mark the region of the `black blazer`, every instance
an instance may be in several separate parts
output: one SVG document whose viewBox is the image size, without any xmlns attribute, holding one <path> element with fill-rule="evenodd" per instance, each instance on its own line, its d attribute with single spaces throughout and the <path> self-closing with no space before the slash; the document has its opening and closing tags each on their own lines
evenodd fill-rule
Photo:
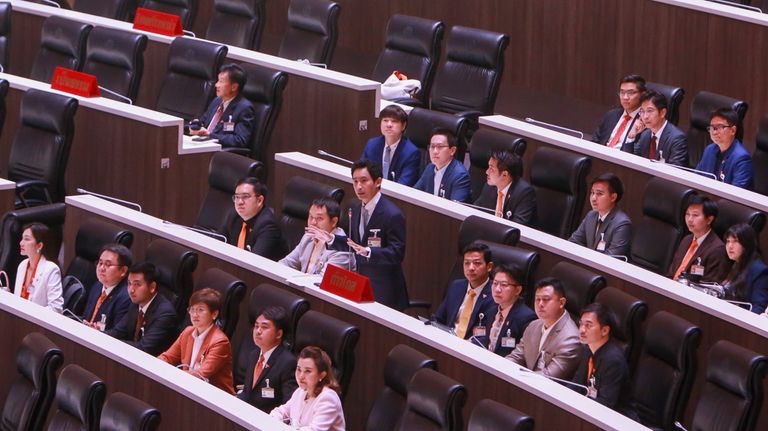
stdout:
<svg viewBox="0 0 768 431">
<path fill-rule="evenodd" d="M 168 348 L 178 335 L 178 322 L 176 312 L 171 302 L 158 292 L 145 313 L 143 330 L 140 334 L 138 341 L 133 341 L 134 333 L 140 307 L 136 304 L 131 305 L 127 312 L 114 328 L 105 332 L 109 335 L 125 342 L 153 356 L 157 356 Z"/>
<path fill-rule="evenodd" d="M 727 255 L 724 243 L 722 241 L 712 229 L 702 243 L 697 248 L 684 271 L 689 272 L 691 266 L 701 259 L 701 264 L 704 268 L 704 273 L 701 281 L 722 283 L 730 271 L 731 267 L 731 262 Z M 667 277 L 672 278 L 683 260 L 693 240 L 693 234 L 688 234 L 681 241 L 674 255 L 667 272 Z"/>
<path fill-rule="evenodd" d="M 127 278 L 124 278 L 110 293 L 103 302 L 100 308 L 95 320 L 99 322 L 101 313 L 107 316 L 105 330 L 112 329 L 122 318 L 126 313 L 132 304 L 127 289 Z M 97 281 L 91 287 L 88 293 L 86 306 L 81 316 L 82 319 L 89 321 L 103 289 L 103 285 Z"/>
<path fill-rule="evenodd" d="M 517 223 L 529 226 L 535 226 L 537 218 L 537 208 L 535 191 L 531 185 L 521 178 L 512 183 L 507 192 L 504 202 L 502 217 Z M 495 211 L 498 190 L 496 186 L 491 186 L 485 184 L 479 197 L 474 204 L 475 205 L 487 208 Z"/>
<path fill-rule="evenodd" d="M 521 342 L 525 330 L 530 322 L 537 319 L 535 312 L 529 307 L 525 303 L 523 299 L 519 298 L 509 311 L 503 324 L 495 345 L 493 347 L 493 352 L 498 355 L 506 357 L 514 350 L 514 347 L 502 347 L 502 337 L 511 337 L 515 339 L 515 346 Z M 491 314 L 486 316 L 483 323 L 486 329 L 487 337 L 480 338 L 487 347 L 490 342 L 490 332 L 498 311 L 498 305 Z"/>
<path fill-rule="evenodd" d="M 287 244 L 283 237 L 280 227 L 272 211 L 268 208 L 264 207 L 256 216 L 245 222 L 248 226 L 248 231 L 246 237 L 246 244 L 250 251 L 256 254 L 276 261 L 284 257 L 287 253 Z M 239 216 L 234 218 L 229 231 L 228 244 L 237 245 L 238 240 L 242 227 L 243 220 Z"/>
<path fill-rule="evenodd" d="M 255 120 L 255 111 L 253 106 L 248 99 L 239 94 L 232 100 L 224 111 L 218 123 L 213 130 L 208 130 L 211 137 L 218 139 L 222 147 L 235 147 L 246 148 L 250 146 Z M 207 127 L 212 119 L 221 102 L 220 98 L 216 97 L 212 101 L 206 111 L 200 119 L 203 127 Z M 229 132 L 224 131 L 224 123 L 229 121 L 230 117 L 235 124 L 234 130 Z"/>
<path fill-rule="evenodd" d="M 254 370 L 261 351 L 257 346 L 251 353 L 247 365 L 243 391 L 236 397 L 267 413 L 276 407 L 287 403 L 298 386 L 295 377 L 295 373 L 297 361 L 294 355 L 281 344 L 275 348 L 264 367 L 255 387 L 251 386 Z M 274 398 L 262 398 L 262 389 L 267 386 L 267 378 L 269 382 L 269 387 L 274 388 Z"/>
<path fill-rule="evenodd" d="M 668 121 L 661 134 L 657 139 L 657 150 L 655 160 L 660 160 L 659 151 L 661 151 L 666 163 L 681 166 L 688 167 L 689 157 L 686 134 Z M 637 138 L 633 146 L 634 154 L 648 159 L 650 148 L 650 144 L 652 133 L 650 129 L 645 129 Z"/>
<path fill-rule="evenodd" d="M 588 346 L 584 345 L 580 358 L 579 366 L 574 377 L 573 382 L 589 387 L 588 376 L 588 359 L 593 356 L 593 374 L 597 391 L 596 401 L 632 419 L 637 421 L 637 413 L 631 400 L 632 384 L 627 361 L 620 347 L 614 341 L 610 340 L 593 354 Z"/>
<path fill-rule="evenodd" d="M 592 136 L 592 141 L 601 145 L 607 145 L 613 130 L 621 118 L 624 114 L 624 109 L 620 107 L 608 111 L 604 116 L 598 128 Z M 633 145 L 626 140 L 628 133 L 620 143 L 622 151 L 633 153 Z M 635 115 L 630 121 L 627 126 L 627 130 L 630 130 L 633 126 L 639 115 Z"/>
</svg>

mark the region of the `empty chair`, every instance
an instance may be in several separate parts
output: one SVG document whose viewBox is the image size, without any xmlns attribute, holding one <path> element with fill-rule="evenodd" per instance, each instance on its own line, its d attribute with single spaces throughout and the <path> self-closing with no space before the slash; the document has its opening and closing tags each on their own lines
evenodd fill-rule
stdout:
<svg viewBox="0 0 768 431">
<path fill-rule="evenodd" d="M 471 146 L 469 151 L 470 159 L 470 166 L 469 170 L 472 192 L 472 201 L 474 202 L 480 195 L 487 180 L 486 172 L 488 168 L 488 162 L 493 152 L 497 151 L 508 150 L 522 158 L 528 145 L 524 139 L 514 135 L 500 131 L 484 128 L 479 130 L 473 135 Z"/>
<path fill-rule="evenodd" d="M 97 280 L 96 275 L 96 264 L 100 257 L 101 248 L 105 245 L 112 243 L 116 243 L 130 248 L 133 242 L 133 233 L 126 229 L 103 220 L 90 217 L 81 224 L 76 235 L 74 248 L 75 254 L 67 269 L 66 275 L 77 277 L 86 288 L 90 288 Z"/>
<path fill-rule="evenodd" d="M 144 53 L 147 43 L 146 35 L 103 27 L 96 27 L 92 31 L 87 43 L 83 72 L 96 75 L 99 86 L 128 98 L 132 101 L 136 99 L 144 68 Z M 125 100 L 103 90 L 102 96 L 120 101 Z"/>
<path fill-rule="evenodd" d="M 437 66 L 439 62 L 445 25 L 440 21 L 405 15 L 397 14 L 391 16 L 387 26 L 384 47 L 378 58 L 372 74 L 372 79 L 379 82 L 384 82 L 395 70 L 399 70 L 411 79 L 417 79 L 422 83 L 417 99 L 422 105 L 426 106 Z M 397 100 L 407 104 L 408 101 Z"/>
<path fill-rule="evenodd" d="M 7 112 L 6 102 L 6 98 L 10 85 L 8 81 L 4 79 L 0 79 L 0 136 L 2 132 Z M 9 4 L 7 3 L 0 3 L 0 8 L 4 4 Z"/>
<path fill-rule="evenodd" d="M 215 94 L 215 84 L 219 70 L 226 56 L 228 50 L 226 46 L 215 44 L 197 39 L 177 37 L 171 44 L 168 54 L 168 68 L 161 86 L 156 106 L 157 110 L 189 121 L 202 115 Z"/>
<path fill-rule="evenodd" d="M 513 408 L 495 401 L 487 399 L 483 399 L 476 404 L 471 413 L 467 430 L 470 431 L 493 431 L 497 430 L 514 431 L 533 431 L 534 427 L 534 419 Z"/>
<path fill-rule="evenodd" d="M 491 251 L 494 264 L 499 264 L 503 263 L 510 264 L 521 271 L 522 279 L 519 280 L 523 287 L 523 296 L 532 294 L 535 275 L 540 259 L 539 253 L 536 251 L 482 240 L 477 242 L 487 245 Z"/>
<path fill-rule="evenodd" d="M 403 416 L 398 429 L 402 431 L 418 430 L 425 431 L 460 431 L 463 427 L 462 410 L 467 398 L 467 391 L 463 385 L 450 378 L 443 375 L 433 369 L 420 369 L 415 373 L 408 386 L 408 392 L 406 410 Z"/>
<path fill-rule="evenodd" d="M 214 0 L 213 11 L 206 32 L 205 39 L 225 44 L 258 51 L 266 17 L 265 0 Z"/>
<path fill-rule="evenodd" d="M 679 120 L 679 108 L 684 97 L 685 93 L 684 88 L 651 82 L 646 82 L 646 89 L 655 91 L 660 93 L 666 97 L 668 106 L 666 118 L 672 124 L 677 125 Z"/>
<path fill-rule="evenodd" d="M 192 27 L 197 11 L 198 0 L 143 0 L 141 7 L 179 16 L 184 29 L 188 29 Z"/>
<path fill-rule="evenodd" d="M 137 5 L 137 0 L 77 0 L 74 5 L 73 9 L 77 11 L 90 14 L 123 21 L 132 21 Z"/>
<path fill-rule="evenodd" d="M 255 113 L 250 146 L 245 149 L 229 148 L 225 150 L 238 152 L 258 160 L 265 160 L 268 154 L 268 147 L 273 130 L 282 107 L 283 97 L 283 92 L 288 82 L 288 74 L 284 72 L 270 69 L 254 64 L 241 64 L 242 68 L 246 71 L 248 79 L 241 93 L 253 104 Z"/>
<path fill-rule="evenodd" d="M 366 426 L 366 431 L 394 431 L 406 408 L 407 392 L 408 385 L 414 375 L 418 370 L 427 368 L 435 370 L 438 366 L 435 360 L 406 345 L 398 344 L 389 352 L 384 367 L 384 387 L 375 400 L 368 415 Z"/>
<path fill-rule="evenodd" d="M 21 102 L 21 120 L 12 142 L 8 164 L 8 179 L 16 182 L 17 199 L 16 207 L 36 206 L 46 203 L 63 202 L 65 194 L 64 176 L 74 133 L 74 116 L 78 107 L 78 100 L 75 98 L 33 89 L 29 89 L 24 95 Z"/>
<path fill-rule="evenodd" d="M 99 426 L 100 431 L 153 431 L 157 429 L 161 421 L 161 415 L 159 411 L 148 404 L 140 400 L 120 392 L 115 392 L 108 397 L 104 405 L 101 415 Z"/>
<path fill-rule="evenodd" d="M 315 199 L 326 197 L 333 199 L 340 204 L 344 196 L 344 190 L 338 187 L 331 186 L 301 177 L 292 177 L 285 186 L 285 191 L 283 196 L 282 216 L 280 222 L 284 237 L 287 241 L 289 250 L 291 250 L 298 244 L 302 237 L 306 226 L 309 212 L 309 207 Z"/>
<path fill-rule="evenodd" d="M 530 169 L 530 182 L 536 192 L 538 228 L 547 233 L 567 239 L 580 223 L 581 213 L 588 190 L 586 178 L 591 170 L 591 160 L 588 156 L 550 147 L 540 147 L 533 156 Z"/>
<path fill-rule="evenodd" d="M 754 173 L 754 191 L 768 196 L 768 115 L 765 115 L 760 121 L 756 137 L 756 149 L 752 156 L 752 160 Z"/>
<path fill-rule="evenodd" d="M 319 312 L 311 310 L 303 314 L 297 325 L 295 333 L 295 344 L 292 349 L 296 355 L 305 347 L 311 345 L 319 347 L 328 354 L 332 362 L 335 375 L 340 385 L 342 402 L 346 396 L 355 366 L 355 348 L 360 336 L 360 330 L 355 326 Z"/>
<path fill-rule="evenodd" d="M 287 27 L 278 52 L 278 56 L 292 60 L 306 59 L 311 63 L 318 63 L 330 66 L 338 35 L 337 24 L 341 9 L 339 4 L 326 0 L 291 0 L 288 11 L 288 18 Z"/>
<path fill-rule="evenodd" d="M 0 424 L 4 430 L 38 430 L 42 428 L 45 421 L 56 390 L 56 372 L 63 362 L 62 351 L 45 336 L 34 331 L 23 338 L 16 355 L 16 364 L 19 375 L 12 380 L 3 408 Z M 7 374 L 12 371 L 6 370 Z"/>
<path fill-rule="evenodd" d="M 648 307 L 646 303 L 616 288 L 609 286 L 599 291 L 595 297 L 595 301 L 608 307 L 614 313 L 617 318 L 618 327 L 611 330 L 611 335 L 623 350 L 629 366 L 630 375 L 634 374 L 635 365 L 640 351 L 640 327 L 647 315 L 648 311 Z"/>
<path fill-rule="evenodd" d="M 763 380 L 765 376 L 768 357 L 725 340 L 719 340 L 709 349 L 705 381 L 693 418 L 692 431 L 724 431 L 729 430 L 754 431 L 761 411 L 763 396 Z"/>
<path fill-rule="evenodd" d="M 634 222 L 634 229 L 629 258 L 634 264 L 658 274 L 666 274 L 679 243 L 687 230 L 684 220 L 684 215 L 689 199 L 696 193 L 692 188 L 657 177 L 649 179 L 645 189 L 642 204 L 643 219 Z"/>
<path fill-rule="evenodd" d="M 750 225 L 756 232 L 758 239 L 762 230 L 765 226 L 766 220 L 766 214 L 760 211 L 725 199 L 721 199 L 717 201 L 718 211 L 718 215 L 713 223 L 712 228 L 721 238 L 730 227 L 740 223 L 745 223 Z"/>
<path fill-rule="evenodd" d="M 742 139 L 743 135 L 743 119 L 748 109 L 748 104 L 744 101 L 739 100 L 706 91 L 700 91 L 694 98 L 691 105 L 690 120 L 690 124 L 687 134 L 687 141 L 689 152 L 689 162 L 691 166 L 696 166 L 702 157 L 703 151 L 707 144 L 711 142 L 707 128 L 709 125 L 709 117 L 712 112 L 720 108 L 731 108 L 738 114 L 739 120 L 736 137 L 738 139 Z"/>
<path fill-rule="evenodd" d="M 574 320 L 578 321 L 582 309 L 587 305 L 593 302 L 596 295 L 606 287 L 606 281 L 603 276 L 569 262 L 562 261 L 553 266 L 548 275 L 561 281 L 564 287 L 566 294 L 566 309 Z"/>
<path fill-rule="evenodd" d="M 97 431 L 99 427 L 99 421 L 106 393 L 106 386 L 100 378 L 76 364 L 70 364 L 63 368 L 58 379 L 55 396 L 57 408 L 47 428 L 48 431 L 64 431 L 77 429 L 87 431 Z"/>
<path fill-rule="evenodd" d="M 0 4 L 0 65 L 5 72 L 9 71 L 9 39 L 11 31 L 11 20 L 12 8 L 10 3 L 4 2 Z"/>
<path fill-rule="evenodd" d="M 221 294 L 221 304 L 219 314 L 216 320 L 217 324 L 227 336 L 230 340 L 233 335 L 239 319 L 241 303 L 247 289 L 246 283 L 229 273 L 217 268 L 208 268 L 200 277 L 197 281 L 195 290 L 206 288 L 211 288 L 217 291 Z"/>
<path fill-rule="evenodd" d="M 407 137 L 415 144 L 421 154 L 420 172 L 430 161 L 429 147 L 432 131 L 437 128 L 442 128 L 450 130 L 456 136 L 457 144 L 457 150 L 454 157 L 458 160 L 463 162 L 465 152 L 467 147 L 466 140 L 466 130 L 467 124 L 464 118 L 441 112 L 420 108 L 415 108 L 408 114 L 408 123 L 406 133 Z"/>
<path fill-rule="evenodd" d="M 66 19 L 53 14 L 45 20 L 42 27 L 40 47 L 32 67 L 30 78 L 38 81 L 47 82 L 51 81 L 55 68 L 59 66 L 70 69 L 80 70 L 84 59 L 87 39 L 93 26 L 85 23 Z"/>
<path fill-rule="evenodd" d="M 701 330 L 685 320 L 664 311 L 660 311 L 650 317 L 646 326 L 645 337 L 633 381 L 633 398 L 640 422 L 647 426 L 671 430 L 675 421 L 680 421 L 685 410 L 696 369 L 696 353 L 701 337 Z"/>
<path fill-rule="evenodd" d="M 161 238 L 152 241 L 147 248 L 145 257 L 147 261 L 153 263 L 156 268 L 158 291 L 166 296 L 176 309 L 179 321 L 183 321 L 187 309 L 193 286 L 192 274 L 197 267 L 198 254 L 180 245 Z"/>
</svg>

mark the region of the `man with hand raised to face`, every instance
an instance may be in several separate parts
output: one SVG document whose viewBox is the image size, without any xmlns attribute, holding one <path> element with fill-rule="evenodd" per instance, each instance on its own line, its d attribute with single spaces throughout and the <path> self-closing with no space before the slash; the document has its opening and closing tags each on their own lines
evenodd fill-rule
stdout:
<svg viewBox="0 0 768 431">
<path fill-rule="evenodd" d="M 627 138 L 627 142 L 633 142 L 632 149 L 634 154 L 652 160 L 662 160 L 666 163 L 686 167 L 688 166 L 688 148 L 686 135 L 674 125 L 667 121 L 666 116 L 668 111 L 667 100 L 665 96 L 655 91 L 650 91 L 645 93 L 641 99 L 640 119 L 636 121 Z"/>
</svg>

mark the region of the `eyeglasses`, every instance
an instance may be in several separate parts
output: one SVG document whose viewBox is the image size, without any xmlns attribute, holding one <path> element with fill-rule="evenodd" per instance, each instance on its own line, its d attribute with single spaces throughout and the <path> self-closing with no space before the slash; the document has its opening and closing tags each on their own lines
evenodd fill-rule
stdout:
<svg viewBox="0 0 768 431">
<path fill-rule="evenodd" d="M 429 148 L 430 151 L 435 150 L 439 151 L 441 150 L 449 147 L 449 145 L 444 145 L 430 144 L 428 148 Z"/>
<path fill-rule="evenodd" d="M 98 267 L 104 267 L 107 269 L 108 269 L 114 266 L 122 266 L 118 263 L 113 263 L 109 261 L 105 261 L 99 260 L 96 265 Z"/>
<path fill-rule="evenodd" d="M 492 287 L 496 287 L 499 286 L 503 288 L 521 286 L 520 284 L 494 280 L 493 282 L 492 280 Z"/>
<path fill-rule="evenodd" d="M 733 125 L 723 124 L 714 124 L 716 125 L 711 125 L 707 127 L 707 131 L 710 132 L 714 132 L 712 131 L 719 132 L 726 128 L 733 127 Z"/>
<path fill-rule="evenodd" d="M 639 92 L 635 90 L 631 90 L 623 91 L 625 90 L 620 90 L 618 93 L 619 97 L 631 97 L 639 93 Z"/>
<path fill-rule="evenodd" d="M 249 199 L 255 195 L 249 194 L 235 194 L 233 195 L 232 196 L 232 201 L 234 202 L 241 201 L 245 201 Z"/>
<path fill-rule="evenodd" d="M 201 315 L 206 313 L 209 311 L 208 308 L 204 307 L 189 307 L 187 312 L 191 315 Z"/>
</svg>

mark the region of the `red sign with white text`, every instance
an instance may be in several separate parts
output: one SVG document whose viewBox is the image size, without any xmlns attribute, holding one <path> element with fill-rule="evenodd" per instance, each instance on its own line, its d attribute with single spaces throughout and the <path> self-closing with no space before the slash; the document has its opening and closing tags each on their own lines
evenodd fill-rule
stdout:
<svg viewBox="0 0 768 431">
<path fill-rule="evenodd" d="M 320 286 L 321 289 L 335 294 L 355 302 L 374 302 L 374 298 L 369 278 L 342 268 L 331 264 L 326 267 L 325 273 Z"/>
<path fill-rule="evenodd" d="M 89 74 L 61 67 L 56 67 L 51 82 L 51 87 L 57 90 L 66 92 L 85 97 L 98 97 L 100 94 L 96 76 Z"/>
<path fill-rule="evenodd" d="M 137 8 L 133 25 L 133 29 L 141 30 L 171 36 L 179 36 L 184 34 L 179 15 L 170 14 L 144 8 Z"/>
</svg>

